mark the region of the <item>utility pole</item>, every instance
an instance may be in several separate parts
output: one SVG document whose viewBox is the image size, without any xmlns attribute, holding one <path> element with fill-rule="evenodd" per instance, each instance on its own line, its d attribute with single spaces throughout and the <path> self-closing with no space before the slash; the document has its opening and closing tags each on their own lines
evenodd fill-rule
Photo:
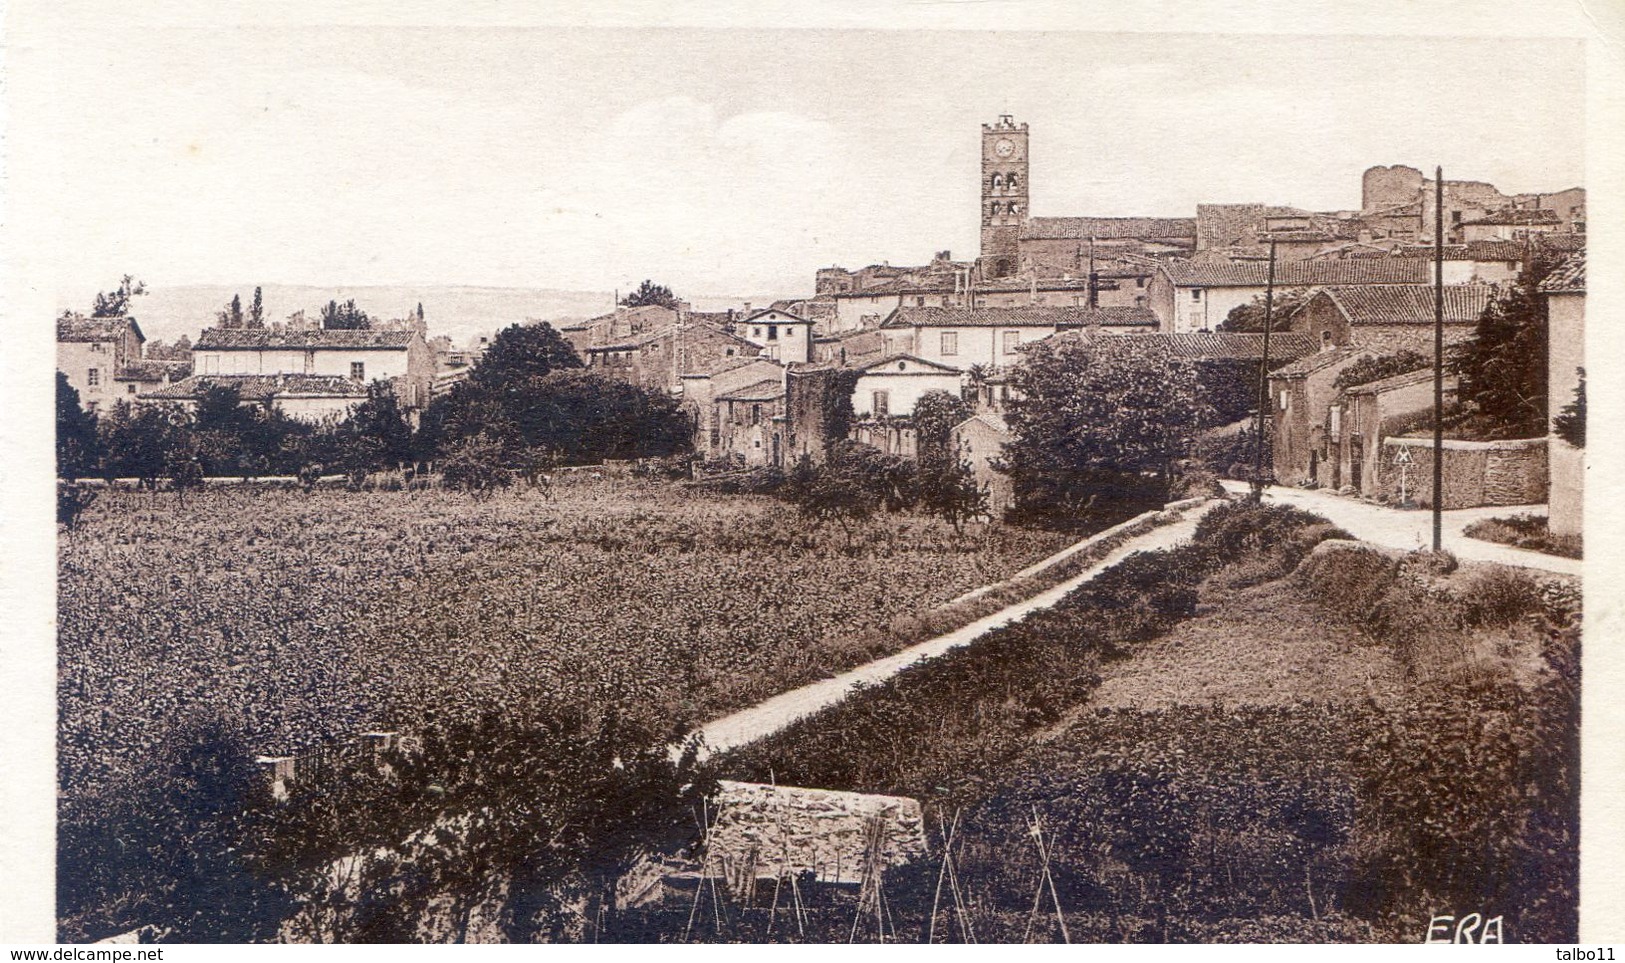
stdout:
<svg viewBox="0 0 1625 963">
<path fill-rule="evenodd" d="M 1272 415 L 1268 384 L 1269 345 L 1273 320 L 1273 292 L 1276 264 L 1276 239 L 1272 236 L 1269 242 L 1269 256 L 1267 277 L 1264 330 L 1260 363 L 1258 396 L 1259 406 L 1256 429 L 1255 460 L 1252 484 L 1252 497 L 1255 502 L 1261 501 L 1265 487 L 1264 474 L 1264 455 L 1266 418 Z"/>
<path fill-rule="evenodd" d="M 1442 548 L 1443 447 L 1442 417 L 1443 413 L 1443 308 L 1444 300 L 1443 277 L 1443 256 L 1444 232 L 1443 203 L 1444 197 L 1442 169 L 1436 166 L 1435 233 L 1434 403 L 1432 519 L 1432 550 L 1438 553 Z"/>
</svg>

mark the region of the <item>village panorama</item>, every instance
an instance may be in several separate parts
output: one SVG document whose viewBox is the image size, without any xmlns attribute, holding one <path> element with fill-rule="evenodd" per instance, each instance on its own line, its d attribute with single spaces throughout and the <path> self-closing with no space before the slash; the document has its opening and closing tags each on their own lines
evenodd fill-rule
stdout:
<svg viewBox="0 0 1625 963">
<path fill-rule="evenodd" d="M 805 286 L 765 302 L 697 305 L 676 278 L 652 278 L 595 312 L 513 317 L 457 339 L 431 303 L 283 302 L 251 282 L 165 343 L 142 332 L 148 286 L 128 275 L 56 320 L 59 591 L 58 938 L 75 942 L 1569 942 L 1578 936 L 1580 517 L 1584 457 L 1585 190 L 1522 193 L 1376 157 L 1337 211 L 1219 198 L 1177 218 L 1052 215 L 1029 155 L 1052 133 L 1003 114 L 941 135 L 976 145 L 979 250 L 859 267 L 806 265 Z"/>
</svg>

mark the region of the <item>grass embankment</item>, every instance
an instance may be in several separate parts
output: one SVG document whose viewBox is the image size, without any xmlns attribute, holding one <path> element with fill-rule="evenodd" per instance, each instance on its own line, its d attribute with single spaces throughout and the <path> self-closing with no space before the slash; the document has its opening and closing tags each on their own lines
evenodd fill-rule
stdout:
<svg viewBox="0 0 1625 963">
<path fill-rule="evenodd" d="M 1583 538 L 1579 535 L 1561 535 L 1550 532 L 1547 517 L 1523 514 L 1502 518 L 1495 518 L 1472 523 L 1464 529 L 1464 534 L 1469 537 L 1572 559 L 1583 559 Z"/>
<path fill-rule="evenodd" d="M 935 856 L 887 877 L 895 938 L 925 939 L 940 866 L 941 827 L 958 820 L 954 849 L 964 917 L 940 904 L 935 938 L 963 939 L 962 918 L 982 941 L 1060 938 L 1050 895 L 1028 933 L 1040 862 L 1029 826 L 1042 819 L 1059 901 L 1071 940 L 1416 940 L 1434 911 L 1501 915 L 1508 941 L 1574 939 L 1576 920 L 1578 732 L 1577 596 L 1571 583 L 1494 566 L 1466 566 L 1429 555 L 1402 555 L 1340 540 L 1342 532 L 1299 510 L 1231 505 L 1210 514 L 1189 546 L 1132 557 L 1083 586 L 1056 607 L 901 676 L 723 761 L 728 777 L 914 796 L 925 802 Z M 817 910 L 809 938 L 846 939 L 853 919 L 850 906 Z M 738 910 L 722 938 L 762 938 L 767 918 L 758 910 Z M 668 938 L 657 915 L 643 921 Z"/>
</svg>

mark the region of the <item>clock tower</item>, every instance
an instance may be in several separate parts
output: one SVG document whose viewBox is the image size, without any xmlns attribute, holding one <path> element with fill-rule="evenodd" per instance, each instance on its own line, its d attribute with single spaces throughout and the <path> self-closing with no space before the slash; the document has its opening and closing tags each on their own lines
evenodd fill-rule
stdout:
<svg viewBox="0 0 1625 963">
<path fill-rule="evenodd" d="M 996 124 L 982 126 L 980 209 L 981 237 L 980 264 L 982 277 L 1005 277 L 1015 274 L 1018 268 L 1018 239 L 1021 223 L 1028 215 L 1029 164 L 1028 149 L 1028 124 L 1015 124 L 1011 115 L 1001 115 Z"/>
</svg>

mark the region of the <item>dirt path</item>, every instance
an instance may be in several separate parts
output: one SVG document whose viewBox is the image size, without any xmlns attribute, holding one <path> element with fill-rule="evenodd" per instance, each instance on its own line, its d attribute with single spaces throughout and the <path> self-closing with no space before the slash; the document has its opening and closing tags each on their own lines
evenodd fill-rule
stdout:
<svg viewBox="0 0 1625 963">
<path fill-rule="evenodd" d="M 1388 547 L 1411 550 L 1431 546 L 1432 532 L 1431 512 L 1424 510 L 1399 510 L 1317 490 L 1270 487 L 1265 496 L 1266 502 L 1292 505 L 1322 515 L 1360 539 Z M 1581 575 L 1582 562 L 1470 538 L 1463 534 L 1463 529 L 1474 521 L 1523 513 L 1546 514 L 1545 505 L 1524 505 L 1451 510 L 1443 512 L 1442 545 L 1461 560 L 1491 562 L 1569 575 Z M 1244 482 L 1225 481 L 1224 488 L 1233 493 L 1245 493 L 1248 487 Z"/>
<path fill-rule="evenodd" d="M 704 737 L 708 755 L 720 753 L 761 739 L 846 698 L 857 686 L 881 683 L 908 667 L 975 641 L 990 631 L 1020 620 L 1032 612 L 1050 607 L 1074 589 L 1135 552 L 1171 547 L 1191 537 L 1200 518 L 1219 501 L 1210 501 L 1185 511 L 1182 519 L 1131 539 L 1079 574 L 1039 594 L 970 623 L 957 630 L 917 644 L 902 651 L 825 680 L 786 692 L 746 709 L 705 724 L 696 731 Z M 1111 536 L 1112 528 L 1089 539 L 1086 544 Z"/>
</svg>

